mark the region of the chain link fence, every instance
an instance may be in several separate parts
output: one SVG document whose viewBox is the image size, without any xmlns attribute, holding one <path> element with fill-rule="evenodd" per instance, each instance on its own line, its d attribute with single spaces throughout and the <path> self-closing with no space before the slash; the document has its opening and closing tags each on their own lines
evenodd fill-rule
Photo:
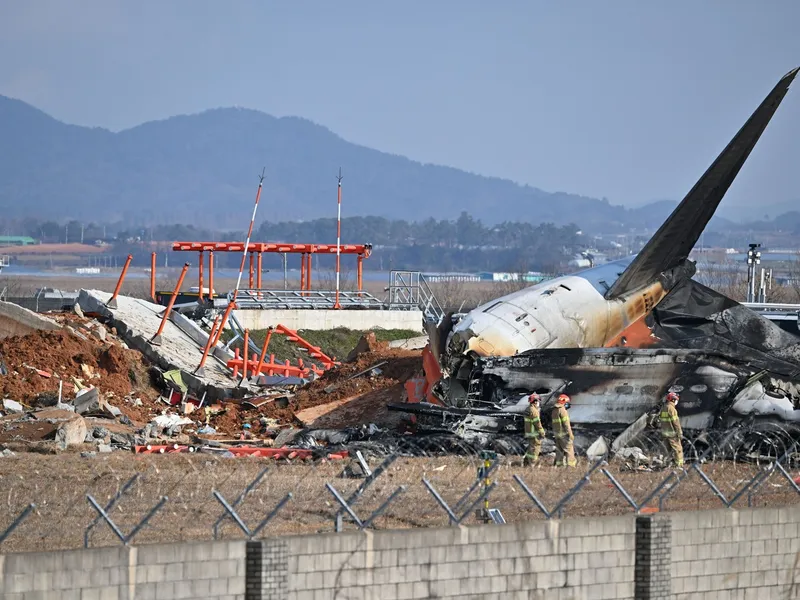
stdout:
<svg viewBox="0 0 800 600">
<path fill-rule="evenodd" d="M 581 459 L 577 468 L 555 468 L 547 455 L 535 466 L 523 467 L 518 452 L 501 453 L 478 451 L 452 437 L 410 438 L 389 452 L 380 452 L 373 444 L 351 445 L 347 458 L 314 460 L 241 458 L 206 453 L 154 455 L 111 454 L 106 457 L 83 458 L 79 454 L 11 456 L 0 459 L 0 487 L 5 505 L 0 518 L 0 553 L 10 552 L 197 540 L 268 537 L 278 535 L 322 533 L 361 529 L 394 529 L 511 522 L 570 517 L 618 515 L 644 512 L 788 505 L 800 501 L 800 456 L 794 443 L 782 448 L 780 455 L 751 454 L 748 460 L 716 460 L 720 445 L 706 445 L 702 452 L 689 450 L 687 468 L 673 469 L 653 464 L 653 459 L 631 452 L 626 457 Z"/>
</svg>

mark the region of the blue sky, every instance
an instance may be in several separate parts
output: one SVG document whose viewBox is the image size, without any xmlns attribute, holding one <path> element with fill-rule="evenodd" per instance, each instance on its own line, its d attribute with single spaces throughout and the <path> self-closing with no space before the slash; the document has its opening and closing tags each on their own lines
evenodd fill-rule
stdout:
<svg viewBox="0 0 800 600">
<path fill-rule="evenodd" d="M 22 99 L 65 122 L 119 130 L 150 120 L 222 106 L 244 106 L 277 115 L 296 115 L 319 122 L 350 141 L 418 160 L 511 179 L 550 191 L 569 191 L 633 206 L 662 198 L 681 199 L 783 73 L 800 64 L 800 3 L 790 0 L 747 2 L 736 0 L 645 2 L 631 0 L 517 1 L 328 1 L 80 0 L 0 0 L 0 94 Z M 729 207 L 800 200 L 796 174 L 800 156 L 800 96 L 797 82 L 723 203 Z"/>
</svg>

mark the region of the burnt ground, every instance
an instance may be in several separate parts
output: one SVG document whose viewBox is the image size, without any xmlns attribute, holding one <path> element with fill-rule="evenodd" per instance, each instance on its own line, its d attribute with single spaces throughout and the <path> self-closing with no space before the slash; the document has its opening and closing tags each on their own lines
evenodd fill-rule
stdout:
<svg viewBox="0 0 800 600">
<path fill-rule="evenodd" d="M 84 458 L 74 451 L 55 456 L 31 454 L 0 458 L 0 486 L 3 508 L 0 514 L 0 533 L 31 502 L 38 504 L 34 513 L 1 545 L 3 553 L 81 547 L 85 528 L 97 516 L 85 498 L 88 492 L 102 505 L 136 472 L 141 477 L 111 513 L 126 534 L 162 496 L 168 496 L 167 504 L 136 537 L 136 544 L 213 539 L 212 526 L 223 510 L 211 493 L 215 488 L 231 503 L 265 466 L 270 469 L 260 485 L 242 505 L 240 515 L 253 528 L 288 491 L 295 495 L 261 536 L 331 532 L 337 505 L 324 486 L 328 481 L 346 496 L 358 486 L 361 480 L 339 478 L 346 461 L 307 463 L 276 462 L 266 459 L 229 458 L 208 454 L 135 455 L 120 453 Z M 378 529 L 448 526 L 447 517 L 420 480 L 425 476 L 452 506 L 474 481 L 480 461 L 474 457 L 451 457 L 400 458 L 373 485 L 355 506 L 358 515 L 369 515 L 401 484 L 408 488 L 375 524 Z M 496 472 L 497 488 L 490 494 L 491 506 L 499 508 L 509 523 L 544 518 L 511 478 L 518 473 L 550 509 L 585 475 L 585 461 L 575 470 L 555 469 L 549 466 L 522 468 L 506 458 Z M 633 510 L 599 470 L 565 508 L 564 517 L 632 514 Z M 724 506 L 695 472 L 675 489 L 662 508 L 666 511 L 716 509 Z M 704 470 L 729 498 L 759 470 L 757 465 L 726 462 L 703 465 Z M 638 502 L 643 499 L 669 472 L 631 472 L 613 463 L 607 468 Z M 753 506 L 774 506 L 798 503 L 800 497 L 778 473 L 773 473 L 753 498 Z M 103 522 L 92 531 L 90 546 L 120 544 Z M 221 531 L 222 537 L 240 538 L 244 536 L 229 519 Z M 747 508 L 746 493 L 734 507 Z M 463 521 L 469 525 L 478 522 L 472 514 Z M 370 458 L 373 468 L 382 459 Z"/>
</svg>

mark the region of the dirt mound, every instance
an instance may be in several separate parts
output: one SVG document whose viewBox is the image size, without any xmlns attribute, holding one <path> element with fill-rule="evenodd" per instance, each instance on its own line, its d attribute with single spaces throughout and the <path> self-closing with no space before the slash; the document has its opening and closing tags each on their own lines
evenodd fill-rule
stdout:
<svg viewBox="0 0 800 600">
<path fill-rule="evenodd" d="M 346 358 L 346 363 L 351 363 L 357 361 L 359 357 L 365 354 L 375 354 L 384 351 L 388 348 L 388 342 L 384 342 L 378 341 L 374 332 L 369 332 L 361 337 L 356 345 Z"/>
<path fill-rule="evenodd" d="M 354 363 L 342 364 L 339 368 L 327 372 L 320 378 L 299 391 L 289 404 L 295 411 L 351 397 L 403 383 L 417 374 L 422 370 L 422 361 L 420 353 L 411 351 L 386 349 L 381 351 L 362 353 Z M 351 377 L 384 361 L 387 363 L 377 367 L 381 372 L 374 376 L 368 373 L 355 378 Z M 326 387 L 335 386 L 331 391 L 326 392 Z"/>
<path fill-rule="evenodd" d="M 127 372 L 128 364 L 128 359 L 123 350 L 117 346 L 110 346 L 99 354 L 98 361 L 98 366 L 107 372 L 115 374 Z"/>
<path fill-rule="evenodd" d="M 72 397 L 76 388 L 73 378 L 81 380 L 86 385 L 93 385 L 99 388 L 104 395 L 112 394 L 119 399 L 134 391 L 148 397 L 157 396 L 158 391 L 150 387 L 146 364 L 140 353 L 111 344 L 105 344 L 90 338 L 82 339 L 66 331 L 38 331 L 28 335 L 0 339 L 0 357 L 7 369 L 7 375 L 0 375 L 0 397 L 13 399 L 26 404 L 42 393 L 57 393 L 60 379 L 63 383 L 63 395 L 67 398 Z"/>
<path fill-rule="evenodd" d="M 315 407 L 329 405 L 338 413 L 327 420 L 342 426 L 372 422 L 386 414 L 385 404 L 401 401 L 404 392 L 402 384 L 422 371 L 422 360 L 419 352 L 399 349 L 390 349 L 384 345 L 378 345 L 379 351 L 361 353 L 354 362 L 346 363 L 328 371 L 321 377 L 295 392 L 288 402 L 279 400 L 269 402 L 256 409 L 247 409 L 234 402 L 225 403 L 226 412 L 210 419 L 210 424 L 221 434 L 239 436 L 245 423 L 249 423 L 253 434 L 259 438 L 262 434 L 261 418 L 275 419 L 282 425 L 302 425 L 296 417 L 299 412 Z M 378 368 L 380 373 L 352 377 L 385 361 Z M 321 410 L 320 415 L 331 411 Z"/>
<path fill-rule="evenodd" d="M 179 413 L 183 407 L 169 405 L 159 399 L 160 391 L 152 385 L 147 361 L 139 352 L 123 348 L 112 331 L 105 342 L 89 332 L 89 327 L 103 327 L 99 323 L 70 314 L 67 321 L 71 327 L 56 331 L 41 331 L 0 340 L 0 359 L 6 368 L 6 375 L 0 375 L 0 398 L 9 398 L 30 406 L 42 404 L 34 401 L 44 395 L 55 397 L 62 382 L 64 400 L 72 399 L 80 386 L 95 386 L 109 403 L 118 408 L 140 428 L 162 412 Z M 209 415 L 202 409 L 186 412 L 186 416 L 194 421 L 194 425 L 186 428 L 186 432 L 196 431 L 207 421 L 217 432 L 216 438 L 237 439 L 246 431 L 254 438 L 273 437 L 276 419 L 279 425 L 302 425 L 324 415 L 331 426 L 341 427 L 370 422 L 390 423 L 394 415 L 387 414 L 386 403 L 403 400 L 403 382 L 423 371 L 420 352 L 389 348 L 387 343 L 378 341 L 373 333 L 362 337 L 350 362 L 346 362 L 328 371 L 319 379 L 279 399 L 274 399 L 256 408 L 237 399 L 208 405 Z M 296 414 L 315 407 L 320 408 L 299 419 Z M 274 393 L 274 388 L 265 388 L 265 394 Z M 250 399 L 258 405 L 260 399 Z"/>
</svg>

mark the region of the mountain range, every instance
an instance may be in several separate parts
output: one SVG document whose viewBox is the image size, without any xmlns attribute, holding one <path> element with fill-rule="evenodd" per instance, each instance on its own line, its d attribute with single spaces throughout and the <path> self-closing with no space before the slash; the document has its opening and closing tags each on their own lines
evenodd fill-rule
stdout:
<svg viewBox="0 0 800 600">
<path fill-rule="evenodd" d="M 151 122 L 120 132 L 66 124 L 23 102 L 0 95 L 0 207 L 5 218 L 41 217 L 112 223 L 122 221 L 135 225 L 188 222 L 201 227 L 241 228 L 249 217 L 262 165 L 266 173 L 259 220 L 286 221 L 335 216 L 336 172 L 343 167 L 343 214 L 421 221 L 427 218 L 454 219 L 463 211 L 490 225 L 505 221 L 550 222 L 560 225 L 573 223 L 590 232 L 614 233 L 657 228 L 676 204 L 668 200 L 629 209 L 605 200 L 561 192 L 549 192 L 503 179 L 473 174 L 450 167 L 431 165 L 350 143 L 324 127 L 298 117 L 277 118 L 258 111 L 236 108 L 223 108 Z M 726 220 L 716 216 L 711 226 L 731 226 Z"/>
</svg>

